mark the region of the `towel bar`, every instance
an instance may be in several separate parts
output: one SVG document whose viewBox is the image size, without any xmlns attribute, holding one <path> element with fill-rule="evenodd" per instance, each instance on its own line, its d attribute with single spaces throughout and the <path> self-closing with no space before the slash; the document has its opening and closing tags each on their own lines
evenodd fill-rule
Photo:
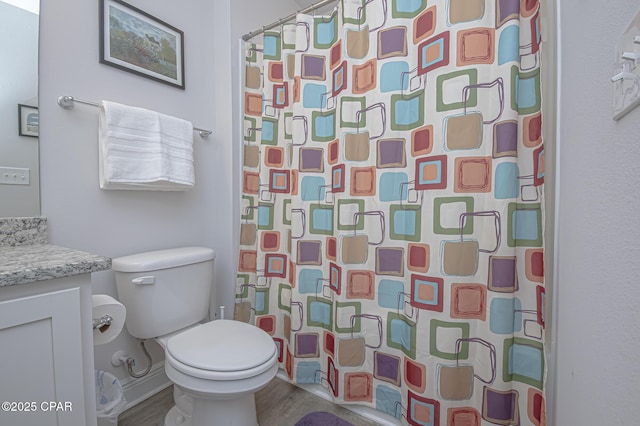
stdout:
<svg viewBox="0 0 640 426">
<path fill-rule="evenodd" d="M 60 107 L 64 109 L 72 109 L 74 105 L 74 102 L 76 102 L 92 106 L 98 107 L 102 106 L 99 103 L 75 98 L 71 96 L 66 95 L 58 97 L 57 102 Z M 213 133 L 210 130 L 194 127 L 194 131 L 198 131 L 201 138 L 206 138 Z"/>
</svg>

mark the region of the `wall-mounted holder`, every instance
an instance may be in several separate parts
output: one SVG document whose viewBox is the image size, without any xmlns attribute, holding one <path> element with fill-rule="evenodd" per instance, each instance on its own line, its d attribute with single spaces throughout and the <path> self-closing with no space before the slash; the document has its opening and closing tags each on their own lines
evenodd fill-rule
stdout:
<svg viewBox="0 0 640 426">
<path fill-rule="evenodd" d="M 640 68 L 637 63 L 640 62 L 640 10 L 634 17 L 618 41 L 615 52 L 614 73 L 611 79 L 612 83 L 613 120 L 619 120 L 640 104 Z"/>
</svg>

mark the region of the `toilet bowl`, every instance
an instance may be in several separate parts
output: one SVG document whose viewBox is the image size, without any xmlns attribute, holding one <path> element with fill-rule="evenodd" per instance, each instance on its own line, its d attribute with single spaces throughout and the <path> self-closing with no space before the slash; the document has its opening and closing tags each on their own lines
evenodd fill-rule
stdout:
<svg viewBox="0 0 640 426">
<path fill-rule="evenodd" d="M 125 324 L 131 336 L 142 339 L 155 339 L 165 350 L 165 372 L 174 385 L 174 399 L 176 404 L 165 417 L 165 426 L 257 426 L 254 393 L 266 385 L 278 371 L 278 351 L 274 341 L 265 331 L 247 323 L 231 320 L 217 320 L 203 323 L 208 314 L 213 274 L 213 250 L 200 247 L 185 247 L 131 255 L 112 260 L 112 268 L 115 272 L 118 296 L 127 309 L 128 314 Z"/>
<path fill-rule="evenodd" d="M 156 339 L 165 349 L 165 373 L 179 390 L 176 405 L 165 419 L 165 426 L 232 425 L 256 425 L 254 393 L 262 388 L 273 379 L 278 369 L 278 354 L 272 339 L 263 331 L 251 325 L 236 321 L 219 320 L 200 325 L 170 336 Z"/>
</svg>

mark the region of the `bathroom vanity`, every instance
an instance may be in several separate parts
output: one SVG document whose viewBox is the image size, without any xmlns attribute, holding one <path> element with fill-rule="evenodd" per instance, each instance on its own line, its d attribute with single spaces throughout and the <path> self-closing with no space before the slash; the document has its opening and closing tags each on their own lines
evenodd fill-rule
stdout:
<svg viewBox="0 0 640 426">
<path fill-rule="evenodd" d="M 111 269 L 111 259 L 53 245 L 47 243 L 46 218 L 26 218 L 6 219 L 0 218 L 0 401 L 3 405 L 0 411 L 0 424 L 16 426 L 96 426 L 96 420 L 91 303 L 91 273 Z"/>
</svg>

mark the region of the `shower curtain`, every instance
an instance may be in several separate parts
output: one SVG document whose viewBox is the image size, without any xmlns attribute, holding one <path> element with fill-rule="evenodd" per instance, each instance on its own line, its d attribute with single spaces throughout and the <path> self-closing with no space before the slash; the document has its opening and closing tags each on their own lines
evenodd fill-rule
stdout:
<svg viewBox="0 0 640 426">
<path fill-rule="evenodd" d="M 396 418 L 404 425 L 545 425 L 544 274 L 544 148 L 541 134 L 540 35 L 539 0 L 340 0 L 331 14 L 323 16 L 298 15 L 296 21 L 265 33 L 261 44 L 246 43 L 241 228 L 235 318 L 258 326 L 272 336 L 278 349 L 281 366 L 293 383 L 322 385 L 339 403 L 366 405 Z"/>
</svg>

